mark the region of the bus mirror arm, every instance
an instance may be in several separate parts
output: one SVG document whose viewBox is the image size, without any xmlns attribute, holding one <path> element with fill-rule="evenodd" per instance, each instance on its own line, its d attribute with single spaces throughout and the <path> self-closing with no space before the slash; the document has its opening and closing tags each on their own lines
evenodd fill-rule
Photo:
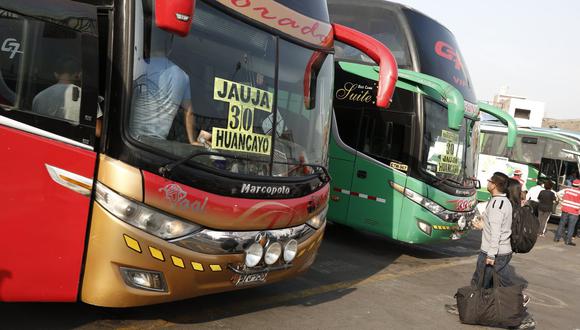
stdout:
<svg viewBox="0 0 580 330">
<path fill-rule="evenodd" d="M 498 108 L 483 102 L 477 102 L 481 112 L 484 112 L 498 119 L 500 122 L 508 127 L 507 140 L 507 148 L 510 149 L 515 145 L 517 137 L 517 125 L 515 119 L 510 115 L 502 110 Z"/>
<path fill-rule="evenodd" d="M 448 111 L 448 127 L 453 130 L 459 130 L 465 115 L 465 102 L 462 93 L 450 84 L 440 79 L 418 72 L 401 69 L 399 72 L 399 80 L 405 80 L 419 86 L 424 90 L 426 94 L 436 99 L 440 98 L 447 103 Z"/>
<path fill-rule="evenodd" d="M 391 102 L 398 76 L 398 69 L 396 61 L 390 50 L 382 43 L 370 36 L 348 27 L 339 24 L 333 23 L 334 35 L 336 40 L 343 42 L 362 51 L 379 64 L 379 75 L 376 105 L 381 108 L 388 108 Z"/>
</svg>

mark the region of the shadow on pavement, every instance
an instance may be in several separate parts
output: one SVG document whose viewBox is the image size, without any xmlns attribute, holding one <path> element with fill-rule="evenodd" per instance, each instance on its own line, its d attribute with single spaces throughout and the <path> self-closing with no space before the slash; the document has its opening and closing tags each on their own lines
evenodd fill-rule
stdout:
<svg viewBox="0 0 580 330">
<path fill-rule="evenodd" d="M 407 269 L 427 263 L 431 260 L 474 255 L 479 247 L 478 235 L 462 241 L 430 246 L 418 246 L 399 243 L 374 234 L 365 233 L 341 226 L 329 224 L 316 261 L 307 273 L 298 278 L 265 286 L 195 298 L 188 300 L 159 305 L 124 309 L 99 308 L 83 304 L 33 303 L 0 304 L 0 315 L 2 315 L 2 325 L 11 328 L 67 328 L 83 326 L 98 327 L 121 327 L 134 323 L 155 321 L 182 324 L 198 324 L 284 306 L 299 306 L 308 307 L 336 300 L 357 290 L 355 285 L 393 265 L 396 273 L 398 258 L 405 256 L 404 265 Z"/>
</svg>

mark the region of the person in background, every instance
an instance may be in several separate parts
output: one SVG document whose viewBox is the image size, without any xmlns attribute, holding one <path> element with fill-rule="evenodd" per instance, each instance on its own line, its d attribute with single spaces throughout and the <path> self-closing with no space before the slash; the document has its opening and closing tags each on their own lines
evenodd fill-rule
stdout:
<svg viewBox="0 0 580 330">
<path fill-rule="evenodd" d="M 55 84 L 43 90 L 34 97 L 32 105 L 32 111 L 36 113 L 56 118 L 67 120 L 79 124 L 81 92 L 81 65 L 79 61 L 71 57 L 65 57 L 59 59 L 55 62 L 54 77 L 57 80 Z"/>
<path fill-rule="evenodd" d="M 559 226 L 555 235 L 554 240 L 555 242 L 559 242 L 564 233 L 564 229 L 568 224 L 568 230 L 565 241 L 565 245 L 573 246 L 577 245 L 571 241 L 580 212 L 580 180 L 577 179 L 572 182 L 572 188 L 563 189 L 558 193 L 562 196 L 562 214 L 560 220 Z"/>
<path fill-rule="evenodd" d="M 515 169 L 512 177 L 511 178 L 516 180 L 519 181 L 522 186 L 526 183 L 525 182 L 522 177 L 523 173 L 523 171 L 519 169 Z"/>
<path fill-rule="evenodd" d="M 536 185 L 529 190 L 527 196 L 527 204 L 531 206 L 533 208 L 534 212 L 535 215 L 538 216 L 538 201 L 539 203 L 538 197 L 541 191 L 544 190 L 543 183 L 542 179 L 541 181 L 539 178 L 536 182 Z"/>
<path fill-rule="evenodd" d="M 512 221 L 516 210 L 524 206 L 526 201 L 521 198 L 522 194 L 522 186 L 520 181 L 513 178 L 509 178 L 507 182 L 507 189 L 506 194 L 511 204 L 512 208 Z M 524 308 L 529 302 L 531 297 L 523 292 L 523 302 Z M 531 319 L 527 318 L 525 324 L 526 327 L 530 325 L 529 320 Z M 510 237 L 511 235 L 511 223 L 510 225 Z M 511 248 L 511 239 L 509 241 L 510 246 Z M 532 322 L 534 322 L 532 318 Z"/>
<path fill-rule="evenodd" d="M 565 184 L 567 186 L 572 186 L 572 182 L 575 180 L 579 179 L 578 172 L 575 170 L 574 170 L 566 177 Z"/>
<path fill-rule="evenodd" d="M 539 193 L 538 198 L 538 218 L 540 225 L 540 237 L 544 237 L 547 229 L 547 224 L 553 211 L 553 207 L 557 200 L 556 194 L 552 191 L 553 185 L 552 180 L 547 180 L 544 184 L 544 189 Z"/>
<path fill-rule="evenodd" d="M 168 58 L 172 50 L 174 36 L 153 26 L 151 33 L 151 43 L 145 45 L 149 50 L 150 56 L 145 62 L 145 72 L 134 80 L 133 106 L 134 110 L 129 125 L 131 133 L 140 141 L 155 139 L 166 140 L 174 120 L 180 108 L 183 110 L 189 144 L 198 145 L 196 132 L 194 130 L 195 125 L 191 100 L 191 93 L 190 78 L 186 72 Z"/>
<path fill-rule="evenodd" d="M 524 201 L 528 198 L 526 198 L 527 194 L 526 182 L 525 181 L 522 177 L 523 173 L 523 171 L 519 169 L 515 169 L 513 177 L 511 179 L 517 180 L 520 183 L 521 187 L 521 195 L 520 197 L 522 201 Z"/>
</svg>

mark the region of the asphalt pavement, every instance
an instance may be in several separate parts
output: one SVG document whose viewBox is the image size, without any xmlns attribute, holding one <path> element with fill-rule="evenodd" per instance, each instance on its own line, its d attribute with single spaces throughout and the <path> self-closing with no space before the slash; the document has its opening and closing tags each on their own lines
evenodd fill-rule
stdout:
<svg viewBox="0 0 580 330">
<path fill-rule="evenodd" d="M 107 309 L 82 304 L 42 303 L 0 303 L 0 329 L 66 329 L 70 328 L 89 329 L 193 329 L 465 329 L 485 329 L 480 327 L 461 325 L 457 316 L 446 313 L 444 305 L 454 302 L 453 295 L 459 287 L 467 285 L 473 273 L 480 242 L 480 234 L 474 231 L 466 239 L 427 246 L 414 246 L 397 243 L 378 236 L 330 224 L 316 261 L 309 272 L 302 277 L 280 283 L 167 304 L 127 309 Z M 555 225 L 550 224 L 548 236 L 540 239 L 531 253 L 514 256 L 511 263 L 520 281 L 528 281 L 526 292 L 532 297 L 528 310 L 537 322 L 537 329 L 557 329 L 580 330 L 580 246 L 574 247 L 552 242 Z"/>
</svg>

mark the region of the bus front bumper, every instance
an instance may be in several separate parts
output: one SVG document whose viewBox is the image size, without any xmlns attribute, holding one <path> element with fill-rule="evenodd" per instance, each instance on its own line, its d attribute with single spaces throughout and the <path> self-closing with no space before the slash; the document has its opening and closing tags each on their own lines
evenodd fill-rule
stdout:
<svg viewBox="0 0 580 330">
<path fill-rule="evenodd" d="M 128 307 L 154 304 L 186 299 L 198 296 L 244 288 L 278 281 L 297 276 L 307 270 L 314 260 L 323 236 L 324 226 L 299 242 L 295 259 L 289 265 L 280 261 L 269 267 L 260 269 L 245 269 L 244 264 L 244 253 L 224 254 L 215 254 L 201 253 L 158 238 L 127 224 L 111 215 L 95 202 L 93 213 L 81 290 L 81 300 L 89 304 L 106 307 Z M 157 281 L 162 281 L 158 290 L 144 289 L 133 284 L 127 274 L 138 274 L 138 279 L 141 272 L 154 275 Z"/>
</svg>

